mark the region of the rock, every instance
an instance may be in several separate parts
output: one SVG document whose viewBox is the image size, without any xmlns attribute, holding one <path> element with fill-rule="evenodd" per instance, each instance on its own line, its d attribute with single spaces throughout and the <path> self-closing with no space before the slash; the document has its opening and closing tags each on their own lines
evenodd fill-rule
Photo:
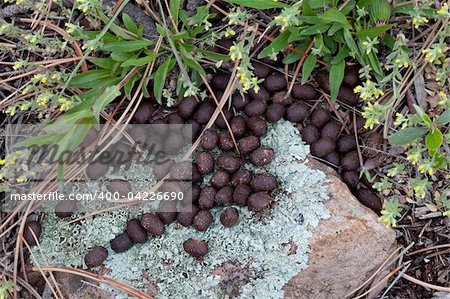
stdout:
<svg viewBox="0 0 450 299">
<path fill-rule="evenodd" d="M 377 215 L 368 208 L 359 203 L 346 186 L 340 179 L 334 170 L 316 161 L 310 161 L 308 166 L 324 171 L 329 179 L 329 200 L 324 203 L 330 214 L 330 218 L 319 222 L 317 227 L 311 228 L 313 236 L 309 239 L 311 251 L 308 262 L 309 267 L 301 271 L 284 286 L 285 298 L 307 299 L 312 298 L 318 299 L 345 298 L 348 293 L 369 278 L 384 261 L 395 245 L 395 234 L 393 230 L 384 227 L 377 219 Z"/>
</svg>

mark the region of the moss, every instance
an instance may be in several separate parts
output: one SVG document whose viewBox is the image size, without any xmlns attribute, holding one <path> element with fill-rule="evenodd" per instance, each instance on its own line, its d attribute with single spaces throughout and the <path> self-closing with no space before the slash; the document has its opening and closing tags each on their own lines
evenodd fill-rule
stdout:
<svg viewBox="0 0 450 299">
<path fill-rule="evenodd" d="M 301 270 L 307 267 L 309 248 L 308 238 L 312 235 L 307 229 L 308 225 L 316 225 L 320 219 L 328 217 L 328 213 L 322 202 L 327 199 L 324 173 L 308 168 L 305 162 L 309 149 L 304 145 L 292 124 L 283 120 L 270 127 L 269 133 L 261 142 L 276 149 L 276 155 L 273 161 L 265 168 L 278 177 L 281 187 L 274 199 L 277 203 L 275 208 L 261 218 L 244 208 L 239 208 L 240 222 L 233 228 L 224 228 L 219 221 L 220 209 L 213 209 L 215 223 L 205 232 L 201 232 L 175 224 L 170 225 L 163 236 L 150 239 L 147 243 L 135 246 L 127 252 L 120 254 L 110 254 L 104 265 L 111 270 L 106 275 L 133 285 L 143 290 L 148 290 L 149 281 L 142 277 L 147 276 L 157 286 L 157 298 L 224 298 L 225 291 L 219 286 L 220 278 L 211 273 L 225 262 L 236 261 L 247 265 L 249 272 L 254 273 L 251 281 L 241 287 L 239 298 L 282 298 L 284 285 Z M 42 236 L 42 244 L 44 251 L 52 255 L 51 263 L 70 264 L 74 266 L 82 266 L 84 253 L 93 245 L 106 245 L 113 236 L 124 229 L 126 219 L 132 212 L 128 210 L 112 213 L 106 213 L 84 221 L 79 225 L 63 226 L 64 222 L 49 215 L 44 222 L 44 232 Z M 198 262 L 184 252 L 182 242 L 190 237 L 208 240 L 210 250 L 203 262 Z M 297 246 L 295 253 L 290 252 L 292 242 Z M 59 238 L 64 238 L 71 242 L 59 242 Z M 142 171 L 128 176 L 142 175 Z"/>
</svg>

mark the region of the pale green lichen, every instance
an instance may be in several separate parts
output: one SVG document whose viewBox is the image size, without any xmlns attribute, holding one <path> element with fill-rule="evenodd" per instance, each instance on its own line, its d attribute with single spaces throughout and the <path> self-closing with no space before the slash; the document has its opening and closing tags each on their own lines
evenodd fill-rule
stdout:
<svg viewBox="0 0 450 299">
<path fill-rule="evenodd" d="M 175 224 L 168 226 L 164 235 L 158 238 L 151 238 L 144 244 L 135 246 L 125 253 L 117 254 L 111 252 L 104 265 L 111 270 L 106 275 L 144 290 L 148 290 L 149 281 L 143 278 L 144 271 L 157 288 L 156 298 L 223 298 L 225 293 L 219 286 L 220 278 L 211 273 L 225 262 L 236 261 L 247 264 L 251 272 L 256 274 L 251 281 L 240 288 L 239 298 L 282 298 L 284 294 L 282 288 L 290 279 L 307 266 L 311 232 L 307 230 L 309 225 L 316 226 L 319 220 L 329 216 L 323 201 L 327 199 L 326 175 L 322 172 L 309 168 L 305 163 L 309 148 L 305 146 L 292 123 L 281 121 L 271 127 L 262 143 L 276 149 L 276 157 L 265 169 L 278 177 L 281 187 L 274 198 L 277 203 L 270 213 L 261 220 L 246 208 L 240 208 L 240 222 L 234 228 L 224 228 L 219 221 L 220 209 L 213 209 L 215 223 L 205 232 L 199 232 L 192 228 L 185 228 Z M 42 246 L 44 251 L 52 255 L 51 263 L 81 266 L 83 262 L 83 256 L 91 245 L 103 245 L 109 249 L 109 240 L 125 228 L 127 209 L 116 213 L 106 213 L 84 221 L 80 225 L 63 226 L 64 221 L 58 220 L 50 215 L 45 219 Z M 182 243 L 189 238 L 207 239 L 210 249 L 203 262 L 198 262 L 183 251 Z M 119 298 L 126 296 L 104 285 Z M 295 253 L 290 251 L 292 242 L 297 246 Z M 60 238 L 70 240 L 70 242 L 59 242 Z"/>
</svg>

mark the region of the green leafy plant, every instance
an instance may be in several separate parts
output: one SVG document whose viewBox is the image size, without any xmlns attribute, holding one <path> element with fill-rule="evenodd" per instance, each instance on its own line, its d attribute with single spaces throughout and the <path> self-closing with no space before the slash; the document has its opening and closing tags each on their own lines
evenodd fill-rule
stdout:
<svg viewBox="0 0 450 299">
<path fill-rule="evenodd" d="M 378 218 L 380 222 L 381 222 L 386 225 L 385 226 L 389 227 L 393 227 L 393 228 L 397 226 L 397 219 L 401 217 L 401 209 L 398 202 L 396 201 L 385 201 L 383 205 L 383 208 L 381 212 L 382 215 Z"/>
<path fill-rule="evenodd" d="M 353 57 L 363 66 L 369 65 L 378 79 L 382 78 L 384 74 L 377 56 L 377 45 L 389 37 L 386 33 L 392 25 L 380 25 L 380 21 L 387 22 L 391 13 L 389 4 L 383 0 L 354 1 L 344 2 L 327 0 L 329 1 L 307 0 L 283 8 L 279 15 L 275 17 L 268 25 L 279 27 L 281 32 L 271 43 L 259 53 L 258 58 L 270 57 L 275 55 L 290 44 L 295 43 L 297 51 L 306 52 L 311 47 L 311 53 L 309 53 L 304 61 L 302 71 L 302 82 L 306 81 L 314 68 L 319 58 L 329 65 L 330 71 L 330 88 L 332 100 L 336 99 L 343 79 L 345 66 L 345 59 Z M 293 51 L 284 59 L 283 63 L 292 63 L 302 59 L 302 54 Z M 254 4 L 249 3 L 249 1 L 234 0 L 230 2 L 256 8 Z M 267 2 L 263 2 L 265 6 L 257 8 L 279 8 L 280 6 L 271 5 Z M 370 14 L 374 15 L 370 17 L 366 17 Z M 354 13 L 357 17 L 352 17 Z"/>
<path fill-rule="evenodd" d="M 408 153 L 406 158 L 414 164 L 418 164 L 418 169 L 423 173 L 429 173 L 431 176 L 435 170 L 447 168 L 450 160 L 444 148 L 442 147 L 443 143 L 449 143 L 450 139 L 448 134 L 443 134 L 446 125 L 450 124 L 450 110 L 445 111 L 433 120 L 418 106 L 414 105 L 416 112 L 415 116 L 411 114 L 406 117 L 399 114 L 395 124 L 403 126 L 400 130 L 389 137 L 389 142 L 393 145 L 399 145 L 413 147 Z"/>
<path fill-rule="evenodd" d="M 212 17 L 206 6 L 199 7 L 195 16 L 189 17 L 186 11 L 180 9 L 181 2 L 172 0 L 166 10 L 170 17 L 162 15 L 162 20 L 157 26 L 157 32 L 165 39 L 158 53 L 154 51 L 155 43 L 143 37 L 143 25 L 139 26 L 126 14 L 122 14 L 122 21 L 125 26 L 124 30 L 116 25 L 111 27 L 112 33 L 105 34 L 103 38 L 97 43 L 98 50 L 106 52 L 109 57 L 91 59 L 97 68 L 77 75 L 69 84 L 79 88 L 89 88 L 88 98 L 103 91 L 107 87 L 113 86 L 122 80 L 135 68 L 140 68 L 125 85 L 124 90 L 127 96 L 130 95 L 137 81 L 143 76 L 144 66 L 156 61 L 156 71 L 146 79 L 146 84 L 143 84 L 142 89 L 145 96 L 149 97 L 152 91 L 148 90 L 149 81 L 153 79 L 153 94 L 157 101 L 161 104 L 165 83 L 168 75 L 178 64 L 179 72 L 176 89 L 176 95 L 180 97 L 196 95 L 201 81 L 201 76 L 207 75 L 199 62 L 206 59 L 215 60 L 227 60 L 228 56 L 204 50 L 200 41 L 206 37 L 210 24 L 207 20 Z M 97 31 L 83 32 L 85 44 L 89 44 L 97 35 Z M 109 20 L 102 11 L 97 12 L 103 21 Z M 162 6 L 160 12 L 165 12 Z"/>
</svg>

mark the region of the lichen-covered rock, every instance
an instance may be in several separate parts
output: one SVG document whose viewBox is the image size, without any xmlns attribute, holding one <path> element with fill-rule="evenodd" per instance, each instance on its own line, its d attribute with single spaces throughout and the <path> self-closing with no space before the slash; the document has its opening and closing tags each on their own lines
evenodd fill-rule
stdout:
<svg viewBox="0 0 450 299">
<path fill-rule="evenodd" d="M 349 292 L 363 283 L 384 261 L 395 244 L 395 234 L 393 230 L 386 228 L 378 221 L 375 213 L 360 203 L 352 194 L 333 169 L 316 161 L 310 161 L 309 165 L 313 168 L 323 171 L 327 176 L 328 180 L 329 198 L 325 204 L 330 214 L 330 218 L 319 222 L 318 226 L 312 229 L 312 235 L 310 239 L 311 252 L 308 261 L 309 267 L 299 272 L 284 288 L 286 298 L 306 299 L 345 298 Z"/>
<path fill-rule="evenodd" d="M 320 164 L 307 163 L 309 148 L 302 141 L 294 124 L 286 121 L 280 121 L 270 126 L 266 136 L 262 138 L 261 145 L 275 149 L 271 162 L 262 166 L 244 165 L 255 174 L 270 173 L 276 176 L 278 182 L 277 189 L 271 193 L 272 202 L 271 206 L 259 212 L 253 212 L 247 207 L 235 206 L 234 191 L 232 203 L 239 213 L 239 221 L 229 229 L 220 222 L 220 216 L 224 209 L 217 206 L 203 213 L 206 217 L 188 227 L 175 223 L 168 224 L 162 237 L 152 237 L 145 243 L 134 246 L 124 253 L 110 255 L 103 265 L 107 272 L 107 276 L 135 287 L 155 298 L 223 298 L 227 296 L 241 298 L 344 298 L 350 289 L 359 284 L 383 261 L 395 235 L 376 221 L 376 216 L 354 198 L 343 183 L 326 168 L 322 169 Z M 44 218 L 41 245 L 43 252 L 49 252 L 48 263 L 82 266 L 84 253 L 94 245 L 107 246 L 110 239 L 124 230 L 128 219 L 155 212 L 146 203 L 138 208 L 143 210 L 137 214 L 130 208 L 100 214 L 82 221 L 76 225 L 67 225 L 68 222 L 51 215 Z M 191 238 L 208 242 L 208 252 L 200 263 L 184 251 L 183 242 Z M 132 175 L 127 176 L 130 182 L 146 173 L 143 169 L 137 168 Z M 124 296 L 111 287 L 100 285 L 118 298 Z M 91 189 L 106 187 L 95 181 L 90 183 Z M 144 182 L 139 186 L 133 186 L 133 190 L 139 190 L 149 183 Z M 247 192 L 243 192 L 242 204 L 246 204 Z M 35 256 L 39 257 L 40 251 L 34 250 Z M 79 248 L 83 249 L 81 257 L 78 253 Z M 209 181 L 209 177 L 205 176 L 204 183 Z M 205 229 L 198 232 L 195 227 Z"/>
</svg>

